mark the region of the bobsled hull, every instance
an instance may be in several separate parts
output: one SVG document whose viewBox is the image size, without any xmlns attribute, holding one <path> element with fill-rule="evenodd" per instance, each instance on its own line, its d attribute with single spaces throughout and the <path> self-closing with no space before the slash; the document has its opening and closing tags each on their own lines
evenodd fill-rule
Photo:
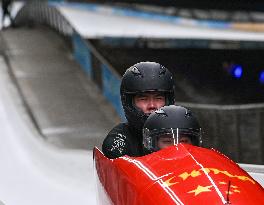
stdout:
<svg viewBox="0 0 264 205">
<path fill-rule="evenodd" d="M 264 205 L 264 188 L 235 163 L 224 155 L 214 150 L 207 149 L 190 145 L 179 144 L 142 157 L 130 157 L 126 156 L 115 159 L 109 159 L 103 155 L 99 149 L 95 148 L 94 153 L 95 167 L 101 184 L 113 204 L 118 205 L 169 205 L 173 204 L 182 205 L 219 205 L 223 204 L 240 205 Z"/>
</svg>

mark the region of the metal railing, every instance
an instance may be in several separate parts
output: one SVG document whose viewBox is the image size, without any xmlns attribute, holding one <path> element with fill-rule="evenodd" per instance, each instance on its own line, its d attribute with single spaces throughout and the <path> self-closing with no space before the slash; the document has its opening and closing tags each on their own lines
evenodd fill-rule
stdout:
<svg viewBox="0 0 264 205">
<path fill-rule="evenodd" d="M 61 13 L 57 11 L 56 7 L 48 6 L 48 2 L 33 1 L 29 1 L 29 2 L 25 4 L 17 14 L 15 20 L 15 24 L 18 25 L 30 25 L 28 26 L 34 25 L 34 23 L 44 24 L 50 26 L 61 34 L 65 36 L 71 36 L 75 31 L 74 29 L 67 20 Z"/>
</svg>

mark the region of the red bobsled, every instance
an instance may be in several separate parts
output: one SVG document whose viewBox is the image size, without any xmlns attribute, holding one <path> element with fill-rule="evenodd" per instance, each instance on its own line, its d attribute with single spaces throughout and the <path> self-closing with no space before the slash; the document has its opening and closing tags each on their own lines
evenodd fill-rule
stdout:
<svg viewBox="0 0 264 205">
<path fill-rule="evenodd" d="M 130 157 L 126 156 L 115 159 L 107 159 L 98 148 L 94 148 L 94 158 L 95 166 L 100 183 L 111 202 L 110 204 L 119 205 L 200 205 L 221 205 L 225 204 L 238 205 L 264 205 L 264 190 L 262 186 L 251 177 L 248 173 L 243 170 L 235 163 L 224 155 L 214 150 L 194 146 L 185 144 L 178 144 L 142 157 Z"/>
</svg>

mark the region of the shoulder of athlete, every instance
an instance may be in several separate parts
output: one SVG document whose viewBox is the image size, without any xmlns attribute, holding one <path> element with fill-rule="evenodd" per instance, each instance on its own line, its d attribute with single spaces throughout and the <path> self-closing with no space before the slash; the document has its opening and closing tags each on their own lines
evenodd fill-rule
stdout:
<svg viewBox="0 0 264 205">
<path fill-rule="evenodd" d="M 103 142 L 102 149 L 103 153 L 109 158 L 115 158 L 128 154 L 127 151 L 127 139 L 129 134 L 125 123 L 121 123 L 115 127 L 110 131 L 106 137 Z"/>
</svg>

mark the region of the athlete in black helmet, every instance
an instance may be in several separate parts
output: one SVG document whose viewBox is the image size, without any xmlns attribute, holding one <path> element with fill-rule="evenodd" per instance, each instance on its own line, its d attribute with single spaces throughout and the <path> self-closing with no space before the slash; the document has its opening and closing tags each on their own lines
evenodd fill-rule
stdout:
<svg viewBox="0 0 264 205">
<path fill-rule="evenodd" d="M 162 107 L 151 114 L 146 121 L 144 125 L 143 132 L 143 142 L 144 146 L 150 153 L 167 147 L 173 145 L 180 143 L 185 143 L 200 146 L 202 141 L 201 140 L 201 128 L 196 118 L 191 111 L 185 108 L 180 106 L 171 105 Z"/>
<path fill-rule="evenodd" d="M 171 72 L 163 66 L 158 63 L 152 62 L 140 62 L 128 68 L 123 76 L 120 89 L 121 100 L 127 121 L 126 123 L 121 123 L 112 129 L 104 140 L 102 148 L 104 154 L 109 158 L 116 158 L 124 155 L 135 156 L 140 156 L 144 155 L 142 140 L 142 128 L 148 116 L 154 111 L 165 105 L 169 105 L 174 104 L 174 81 Z"/>
</svg>

